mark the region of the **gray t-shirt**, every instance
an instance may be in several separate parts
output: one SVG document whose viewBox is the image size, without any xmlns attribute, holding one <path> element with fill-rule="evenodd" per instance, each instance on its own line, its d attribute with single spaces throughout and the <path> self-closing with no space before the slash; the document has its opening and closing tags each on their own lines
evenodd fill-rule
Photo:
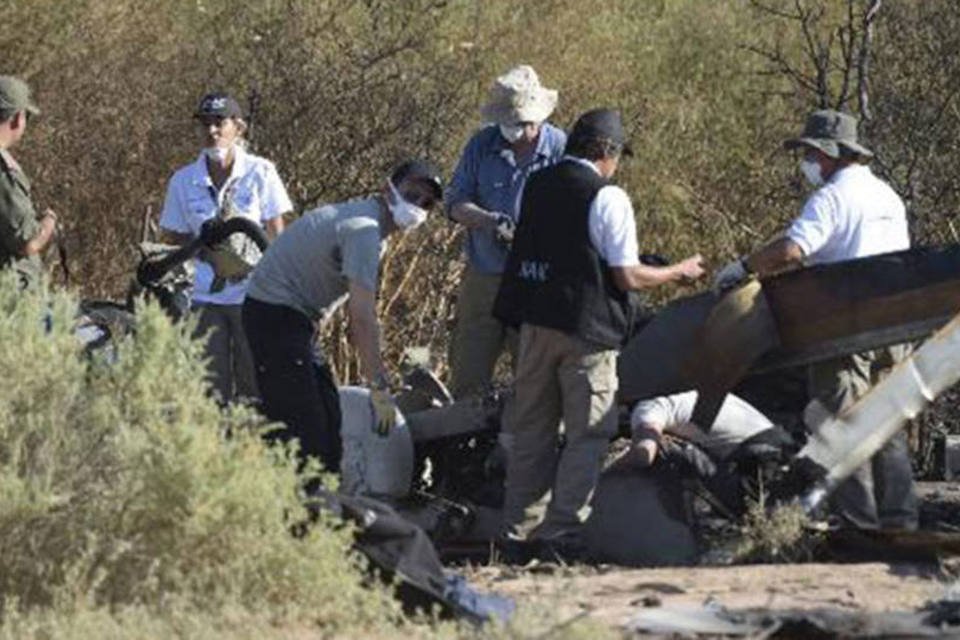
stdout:
<svg viewBox="0 0 960 640">
<path fill-rule="evenodd" d="M 263 302 L 291 307 L 300 311 L 313 320 L 326 320 L 347 297 L 349 280 L 376 292 L 382 240 L 379 225 L 380 205 L 377 198 L 370 198 L 322 206 L 306 213 L 283 232 L 270 246 L 252 273 L 246 295 Z"/>
</svg>

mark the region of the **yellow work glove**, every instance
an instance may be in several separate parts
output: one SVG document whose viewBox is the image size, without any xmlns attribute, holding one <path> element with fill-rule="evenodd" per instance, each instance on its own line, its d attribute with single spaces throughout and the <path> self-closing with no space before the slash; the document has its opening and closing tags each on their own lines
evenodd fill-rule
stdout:
<svg viewBox="0 0 960 640">
<path fill-rule="evenodd" d="M 390 431 L 396 424 L 397 408 L 395 403 L 388 390 L 375 388 L 371 391 L 370 398 L 375 420 L 374 430 L 380 437 L 386 437 Z"/>
</svg>

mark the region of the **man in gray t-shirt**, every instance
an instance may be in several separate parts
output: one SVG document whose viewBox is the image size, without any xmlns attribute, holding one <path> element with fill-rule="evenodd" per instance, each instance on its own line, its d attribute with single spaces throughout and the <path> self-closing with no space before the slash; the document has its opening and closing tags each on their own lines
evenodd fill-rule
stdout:
<svg viewBox="0 0 960 640">
<path fill-rule="evenodd" d="M 347 297 L 350 282 L 354 282 L 371 292 L 376 292 L 379 260 L 382 244 L 380 224 L 381 197 L 374 197 L 322 206 L 307 213 L 295 223 L 297 233 L 277 238 L 274 249 L 266 254 L 254 272 L 248 288 L 248 295 L 262 302 L 290 307 L 299 311 L 313 321 L 325 321 Z"/>
<path fill-rule="evenodd" d="M 339 401 L 333 377 L 316 346 L 316 328 L 346 301 L 350 322 L 350 338 L 360 357 L 362 373 L 372 388 L 370 397 L 379 433 L 386 434 L 396 421 L 396 408 L 389 391 L 389 379 L 380 354 L 380 330 L 375 311 L 379 263 L 383 240 L 398 229 L 407 231 L 423 223 L 429 210 L 443 197 L 440 176 L 432 166 L 422 161 L 408 161 L 396 167 L 381 193 L 368 198 L 329 205 L 307 212 L 270 246 L 251 275 L 243 310 L 243 323 L 253 354 L 265 415 L 286 425 L 272 436 L 285 440 L 298 438 L 302 456 L 318 456 L 329 471 L 337 471 L 341 454 Z"/>
</svg>

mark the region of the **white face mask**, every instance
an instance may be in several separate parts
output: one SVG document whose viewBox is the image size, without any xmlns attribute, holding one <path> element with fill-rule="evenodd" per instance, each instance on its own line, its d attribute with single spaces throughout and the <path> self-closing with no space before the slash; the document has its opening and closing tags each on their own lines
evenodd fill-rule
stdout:
<svg viewBox="0 0 960 640">
<path fill-rule="evenodd" d="M 498 127 L 503 138 L 509 143 L 514 143 L 518 141 L 523 137 L 524 131 L 524 126 L 519 124 L 513 125 L 504 125 L 502 124 Z"/>
<path fill-rule="evenodd" d="M 402 196 L 391 180 L 387 179 L 394 201 L 388 204 L 392 215 L 393 220 L 397 227 L 404 231 L 408 231 L 413 229 L 425 222 L 427 215 L 427 211 L 422 208 L 407 201 Z"/>
<path fill-rule="evenodd" d="M 800 164 L 801 171 L 808 182 L 815 187 L 821 186 L 824 182 L 821 172 L 821 168 L 818 162 L 811 160 L 803 159 Z"/>
<path fill-rule="evenodd" d="M 209 147 L 205 147 L 203 151 L 210 160 L 221 164 L 225 162 L 233 147 L 227 147 L 211 146 Z"/>
</svg>

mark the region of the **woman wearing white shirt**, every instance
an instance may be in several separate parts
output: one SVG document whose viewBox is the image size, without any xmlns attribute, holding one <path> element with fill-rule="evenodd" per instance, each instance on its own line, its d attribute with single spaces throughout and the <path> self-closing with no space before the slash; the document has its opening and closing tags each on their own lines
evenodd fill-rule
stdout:
<svg viewBox="0 0 960 640">
<path fill-rule="evenodd" d="M 239 104 L 227 94 L 211 92 L 202 99 L 194 115 L 199 124 L 204 147 L 198 158 L 175 172 L 169 182 L 160 223 L 168 241 L 181 245 L 200 236 L 203 223 L 215 218 L 245 217 L 263 225 L 271 239 L 284 229 L 284 215 L 292 211 L 293 206 L 273 163 L 244 150 L 243 137 L 246 127 Z M 210 359 L 210 383 L 222 402 L 229 402 L 240 397 L 253 398 L 257 395 L 251 354 L 241 325 L 240 312 L 246 289 L 248 272 L 259 255 L 254 251 L 250 251 L 245 239 L 235 236 L 229 242 L 206 251 L 196 260 L 192 305 L 198 315 L 198 335 L 208 335 L 207 354 Z"/>
</svg>

